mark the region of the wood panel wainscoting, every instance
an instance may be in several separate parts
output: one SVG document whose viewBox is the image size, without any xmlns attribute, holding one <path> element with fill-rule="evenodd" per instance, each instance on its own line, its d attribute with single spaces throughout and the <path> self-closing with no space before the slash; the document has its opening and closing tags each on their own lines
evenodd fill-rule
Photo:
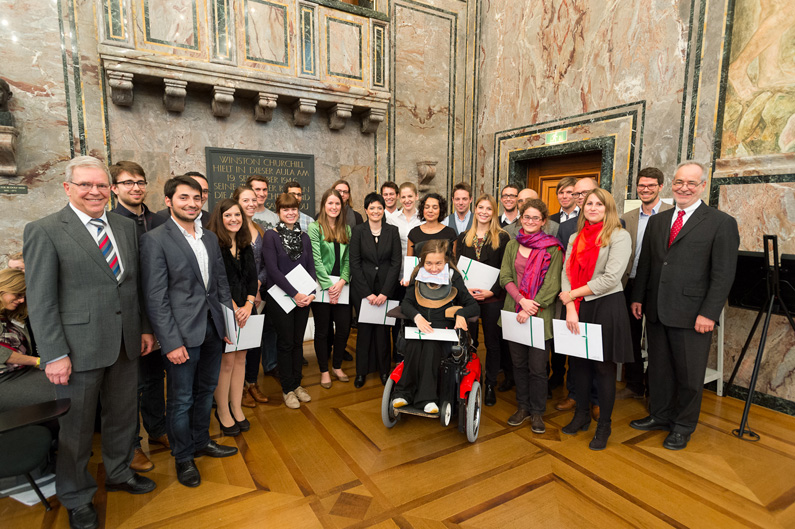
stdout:
<svg viewBox="0 0 795 529">
<path fill-rule="evenodd" d="M 514 429 L 505 423 L 516 407 L 514 392 L 498 393 L 497 406 L 484 408 L 479 439 L 472 445 L 455 427 L 441 428 L 440 421 L 407 416 L 391 430 L 384 427 L 379 413 L 383 386 L 374 374 L 360 390 L 335 380 L 331 390 L 321 389 L 311 341 L 304 345 L 304 355 L 310 362 L 303 383 L 314 400 L 297 411 L 285 408 L 277 381 L 267 376 L 259 382 L 272 401 L 245 411 L 252 429 L 235 438 L 222 437 L 213 418 L 210 435 L 220 443 L 240 448 L 239 455 L 223 459 L 198 458 L 203 484 L 192 490 L 177 483 L 173 459 L 166 449 L 142 445 L 156 465 L 147 475 L 157 483 L 157 490 L 148 494 L 105 493 L 99 436 L 95 435 L 90 471 L 98 478 L 99 488 L 94 501 L 104 528 L 346 528 L 480 528 L 573 527 L 795 528 L 795 418 L 754 405 L 749 419 L 762 440 L 756 443 L 739 440 L 730 433 L 739 424 L 744 402 L 705 392 L 699 425 L 686 450 L 674 453 L 661 447 L 665 432 L 639 432 L 629 427 L 629 421 L 647 415 L 643 400 L 618 400 L 613 415 L 613 432 L 606 450 L 596 453 L 587 448 L 596 426 L 573 437 L 560 432 L 573 413 L 555 411 L 553 405 L 565 389 L 557 388 L 545 414 L 546 434 L 533 435 L 528 422 Z M 47 513 L 39 503 L 29 508 L 8 497 L 0 500 L 0 519 L 4 528 L 69 528 L 67 512 L 53 497 L 53 510 Z M 355 366 L 347 361 L 342 368 L 353 378 Z"/>
</svg>

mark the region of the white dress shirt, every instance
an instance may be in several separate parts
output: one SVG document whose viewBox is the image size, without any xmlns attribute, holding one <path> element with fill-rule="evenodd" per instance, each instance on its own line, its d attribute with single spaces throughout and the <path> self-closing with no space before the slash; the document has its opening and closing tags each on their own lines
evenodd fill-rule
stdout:
<svg viewBox="0 0 795 529">
<path fill-rule="evenodd" d="M 120 269 L 119 280 L 123 277 L 124 269 L 121 255 L 119 251 L 117 243 L 112 230 L 108 222 L 106 213 L 104 210 L 101 216 L 96 218 L 101 219 L 104 223 L 106 232 L 116 252 Z M 69 204 L 91 236 L 93 240 L 99 244 L 97 237 L 97 227 L 91 224 L 90 221 L 94 218 L 76 208 L 73 204 L 69 203 Z"/>
<path fill-rule="evenodd" d="M 688 207 L 683 210 L 677 205 L 674 209 L 674 213 L 672 217 L 671 226 L 672 227 L 676 220 L 680 211 L 686 212 L 682 218 L 682 227 L 683 227 L 694 211 L 701 205 L 702 202 L 699 198 L 695 203 Z"/>
<path fill-rule="evenodd" d="M 453 215 L 456 225 L 455 227 L 457 235 L 467 230 L 467 226 L 472 215 L 472 211 L 468 210 L 465 215 L 463 220 L 461 220 L 457 212 L 454 212 Z M 448 223 L 449 216 L 445 218 L 442 222 L 443 225 L 450 227 Z"/>
<path fill-rule="evenodd" d="M 198 223 L 194 223 L 195 237 L 188 232 L 172 217 L 172 220 L 176 225 L 185 238 L 194 254 L 198 263 L 203 282 L 206 290 L 208 288 L 209 280 L 209 256 L 206 248 L 202 240 L 203 231 L 201 227 Z"/>
<path fill-rule="evenodd" d="M 401 243 L 402 256 L 406 256 L 407 252 L 407 238 L 410 231 L 417 226 L 424 224 L 424 221 L 420 220 L 416 213 L 410 218 L 408 220 L 401 209 L 386 218 L 387 223 L 396 226 L 399 231 L 399 235 Z M 401 277 L 402 279 L 403 267 L 403 263 L 401 258 Z"/>
</svg>

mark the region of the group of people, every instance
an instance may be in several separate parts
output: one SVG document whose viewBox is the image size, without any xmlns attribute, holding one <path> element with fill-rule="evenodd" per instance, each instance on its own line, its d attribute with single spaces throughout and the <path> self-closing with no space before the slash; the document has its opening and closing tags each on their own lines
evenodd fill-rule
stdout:
<svg viewBox="0 0 795 529">
<path fill-rule="evenodd" d="M 302 384 L 303 342 L 310 311 L 314 319 L 314 346 L 323 388 L 351 380 L 342 367 L 352 326 L 357 331 L 354 386 L 360 389 L 374 372 L 385 385 L 394 362 L 404 361 L 404 372 L 394 391 L 394 407 L 412 405 L 437 413 L 437 368 L 446 348 L 435 341 L 414 341 L 398 352 L 395 328 L 355 320 L 361 304 L 382 307 L 389 300 L 399 300 L 402 315 L 425 334 L 444 327 L 468 330 L 476 346 L 481 338 L 485 347 L 484 402 L 494 406 L 497 391 L 516 387 L 517 410 L 507 421 L 513 427 L 529 420 L 533 433 L 545 433 L 543 416 L 550 389 L 563 381 L 568 357 L 567 396 L 555 407 L 576 410 L 564 433 L 589 430 L 592 415 L 598 422 L 590 448 L 604 450 L 610 437 L 617 364 L 626 364 L 627 385 L 617 397 L 649 397 L 649 417 L 630 422 L 638 430 L 668 430 L 665 448 L 684 449 L 697 422 L 711 333 L 733 280 L 739 238 L 735 220 L 700 201 L 707 177 L 704 167 L 692 160 L 679 165 L 672 181 L 673 207 L 660 201 L 663 173 L 653 167 L 641 170 L 636 181 L 641 207 L 620 217 L 613 196 L 591 179 L 562 179 L 555 191 L 562 210 L 553 215 L 535 191 L 507 185 L 501 191 L 502 216 L 495 198 L 485 193 L 473 200 L 469 185 L 456 184 L 449 216 L 445 197 L 433 192 L 420 197 L 414 184 L 387 182 L 363 199 L 364 217 L 354 210 L 350 185 L 342 179 L 322 194 L 317 220 L 300 211 L 302 192 L 299 182 L 287 182 L 272 211 L 265 207 L 270 183 L 255 175 L 206 213 L 209 183 L 199 172 L 169 178 L 164 187 L 166 209 L 155 214 L 145 205 L 147 177 L 137 162 L 118 162 L 109 168 L 97 159 L 83 155 L 67 164 L 64 189 L 70 203 L 60 211 L 26 226 L 20 269 L 0 270 L 0 404 L 7 408 L 57 397 L 72 398 L 72 411 L 60 420 L 57 492 L 73 527 L 96 527 L 97 517 L 91 500 L 98 487 L 87 469 L 95 414 L 100 407 L 107 491 L 150 492 L 156 483 L 138 473 L 154 468 L 140 447 L 138 412 L 151 442 L 171 448 L 179 482 L 193 488 L 202 482 L 195 457 L 231 457 L 238 449 L 211 441 L 208 428 L 213 414 L 227 437 L 250 429 L 242 407 L 269 400 L 257 383 L 259 371 L 278 377 L 286 407 L 296 409 L 312 399 Z M 603 362 L 553 353 L 552 319 L 563 319 L 570 333 L 579 334 L 581 323 L 602 325 Z M 228 352 L 224 306 L 242 328 L 257 313 L 266 314 L 260 348 Z M 545 349 L 504 341 L 500 325 L 506 311 L 521 324 L 534 316 L 544 321 Z M 463 256 L 500 270 L 490 289 L 468 289 L 456 263 Z M 287 276 L 300 266 L 318 283 L 313 292 L 300 292 Z M 645 374 L 640 349 L 644 314 L 649 343 L 649 369 Z M 404 271 L 406 255 L 419 258 L 414 270 Z M 117 207 L 106 212 L 111 192 L 116 195 Z M 291 301 L 273 298 L 276 285 Z"/>
</svg>

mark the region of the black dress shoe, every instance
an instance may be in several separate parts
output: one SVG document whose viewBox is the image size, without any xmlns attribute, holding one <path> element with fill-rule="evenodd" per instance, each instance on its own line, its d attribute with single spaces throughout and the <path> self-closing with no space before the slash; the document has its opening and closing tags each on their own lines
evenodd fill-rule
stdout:
<svg viewBox="0 0 795 529">
<path fill-rule="evenodd" d="M 309 364 L 308 365 L 308 361 L 307 359 L 302 357 L 302 365 L 304 366 L 308 366 Z"/>
<path fill-rule="evenodd" d="M 193 459 L 183 462 L 176 462 L 176 468 L 178 480 L 182 485 L 189 487 L 198 487 L 201 482 L 200 474 Z"/>
<path fill-rule="evenodd" d="M 365 376 L 360 375 L 356 375 L 355 379 L 354 380 L 354 387 L 356 388 L 360 388 L 364 385 L 365 381 Z"/>
<path fill-rule="evenodd" d="M 646 431 L 659 430 L 669 431 L 671 426 L 666 422 L 659 421 L 650 416 L 644 417 L 646 418 L 631 421 L 630 426 L 635 429 L 640 430 Z"/>
<path fill-rule="evenodd" d="M 248 419 L 244 418 L 243 421 L 237 421 L 234 416 L 231 409 L 231 403 L 230 405 L 230 414 L 235 422 L 240 432 L 246 432 L 250 430 L 250 423 Z"/>
<path fill-rule="evenodd" d="M 90 503 L 73 509 L 68 509 L 69 524 L 72 529 L 94 529 L 99 526 L 97 514 L 93 504 Z"/>
<path fill-rule="evenodd" d="M 349 361 L 349 362 L 354 360 L 353 356 L 346 350 L 343 354 L 343 361 Z"/>
<path fill-rule="evenodd" d="M 383 386 L 386 386 L 387 381 L 389 377 L 389 375 L 387 374 L 382 374 L 380 377 L 381 381 Z"/>
<path fill-rule="evenodd" d="M 511 390 L 515 385 L 514 379 L 512 378 L 508 378 L 506 377 L 503 381 L 496 389 L 500 392 L 505 392 Z"/>
<path fill-rule="evenodd" d="M 496 403 L 496 395 L 494 390 L 494 386 L 491 384 L 485 384 L 484 401 L 485 406 L 494 406 Z"/>
<path fill-rule="evenodd" d="M 194 452 L 194 457 L 208 456 L 210 457 L 219 458 L 228 457 L 237 454 L 239 448 L 221 445 L 211 440 L 205 447 Z"/>
<path fill-rule="evenodd" d="M 687 445 L 690 438 L 690 434 L 684 434 L 676 432 L 670 432 L 666 438 L 663 443 L 663 447 L 670 450 L 680 450 L 685 449 Z"/>
<path fill-rule="evenodd" d="M 236 422 L 232 426 L 228 427 L 224 426 L 219 417 L 218 413 L 216 408 L 215 417 L 219 424 L 220 428 L 222 432 L 225 436 L 232 437 L 236 436 L 240 434 L 241 430 Z"/>
<path fill-rule="evenodd" d="M 152 491 L 156 488 L 156 484 L 153 480 L 135 473 L 133 473 L 131 477 L 126 481 L 122 483 L 110 483 L 106 482 L 105 487 L 106 491 L 110 492 L 115 491 L 123 491 L 132 494 L 144 494 Z"/>
</svg>

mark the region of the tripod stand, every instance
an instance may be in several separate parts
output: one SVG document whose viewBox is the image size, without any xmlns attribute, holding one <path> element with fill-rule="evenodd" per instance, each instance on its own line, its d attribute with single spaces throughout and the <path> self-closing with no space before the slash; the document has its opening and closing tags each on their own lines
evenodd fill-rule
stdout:
<svg viewBox="0 0 795 529">
<path fill-rule="evenodd" d="M 779 255 L 778 251 L 777 236 L 773 235 L 764 235 L 763 240 L 767 295 L 766 301 L 760 309 L 729 380 L 727 385 L 731 386 L 752 340 L 763 314 L 765 315 L 761 336 L 751 378 L 749 382 L 748 394 L 739 428 L 732 431 L 733 434 L 741 439 L 755 441 L 760 439 L 759 435 L 747 428 L 748 417 L 754 394 L 767 337 L 772 314 L 776 303 L 780 306 L 787 318 L 794 332 L 795 330 L 795 323 L 781 295 Z M 770 266 L 770 243 L 772 243 L 773 258 Z"/>
</svg>

